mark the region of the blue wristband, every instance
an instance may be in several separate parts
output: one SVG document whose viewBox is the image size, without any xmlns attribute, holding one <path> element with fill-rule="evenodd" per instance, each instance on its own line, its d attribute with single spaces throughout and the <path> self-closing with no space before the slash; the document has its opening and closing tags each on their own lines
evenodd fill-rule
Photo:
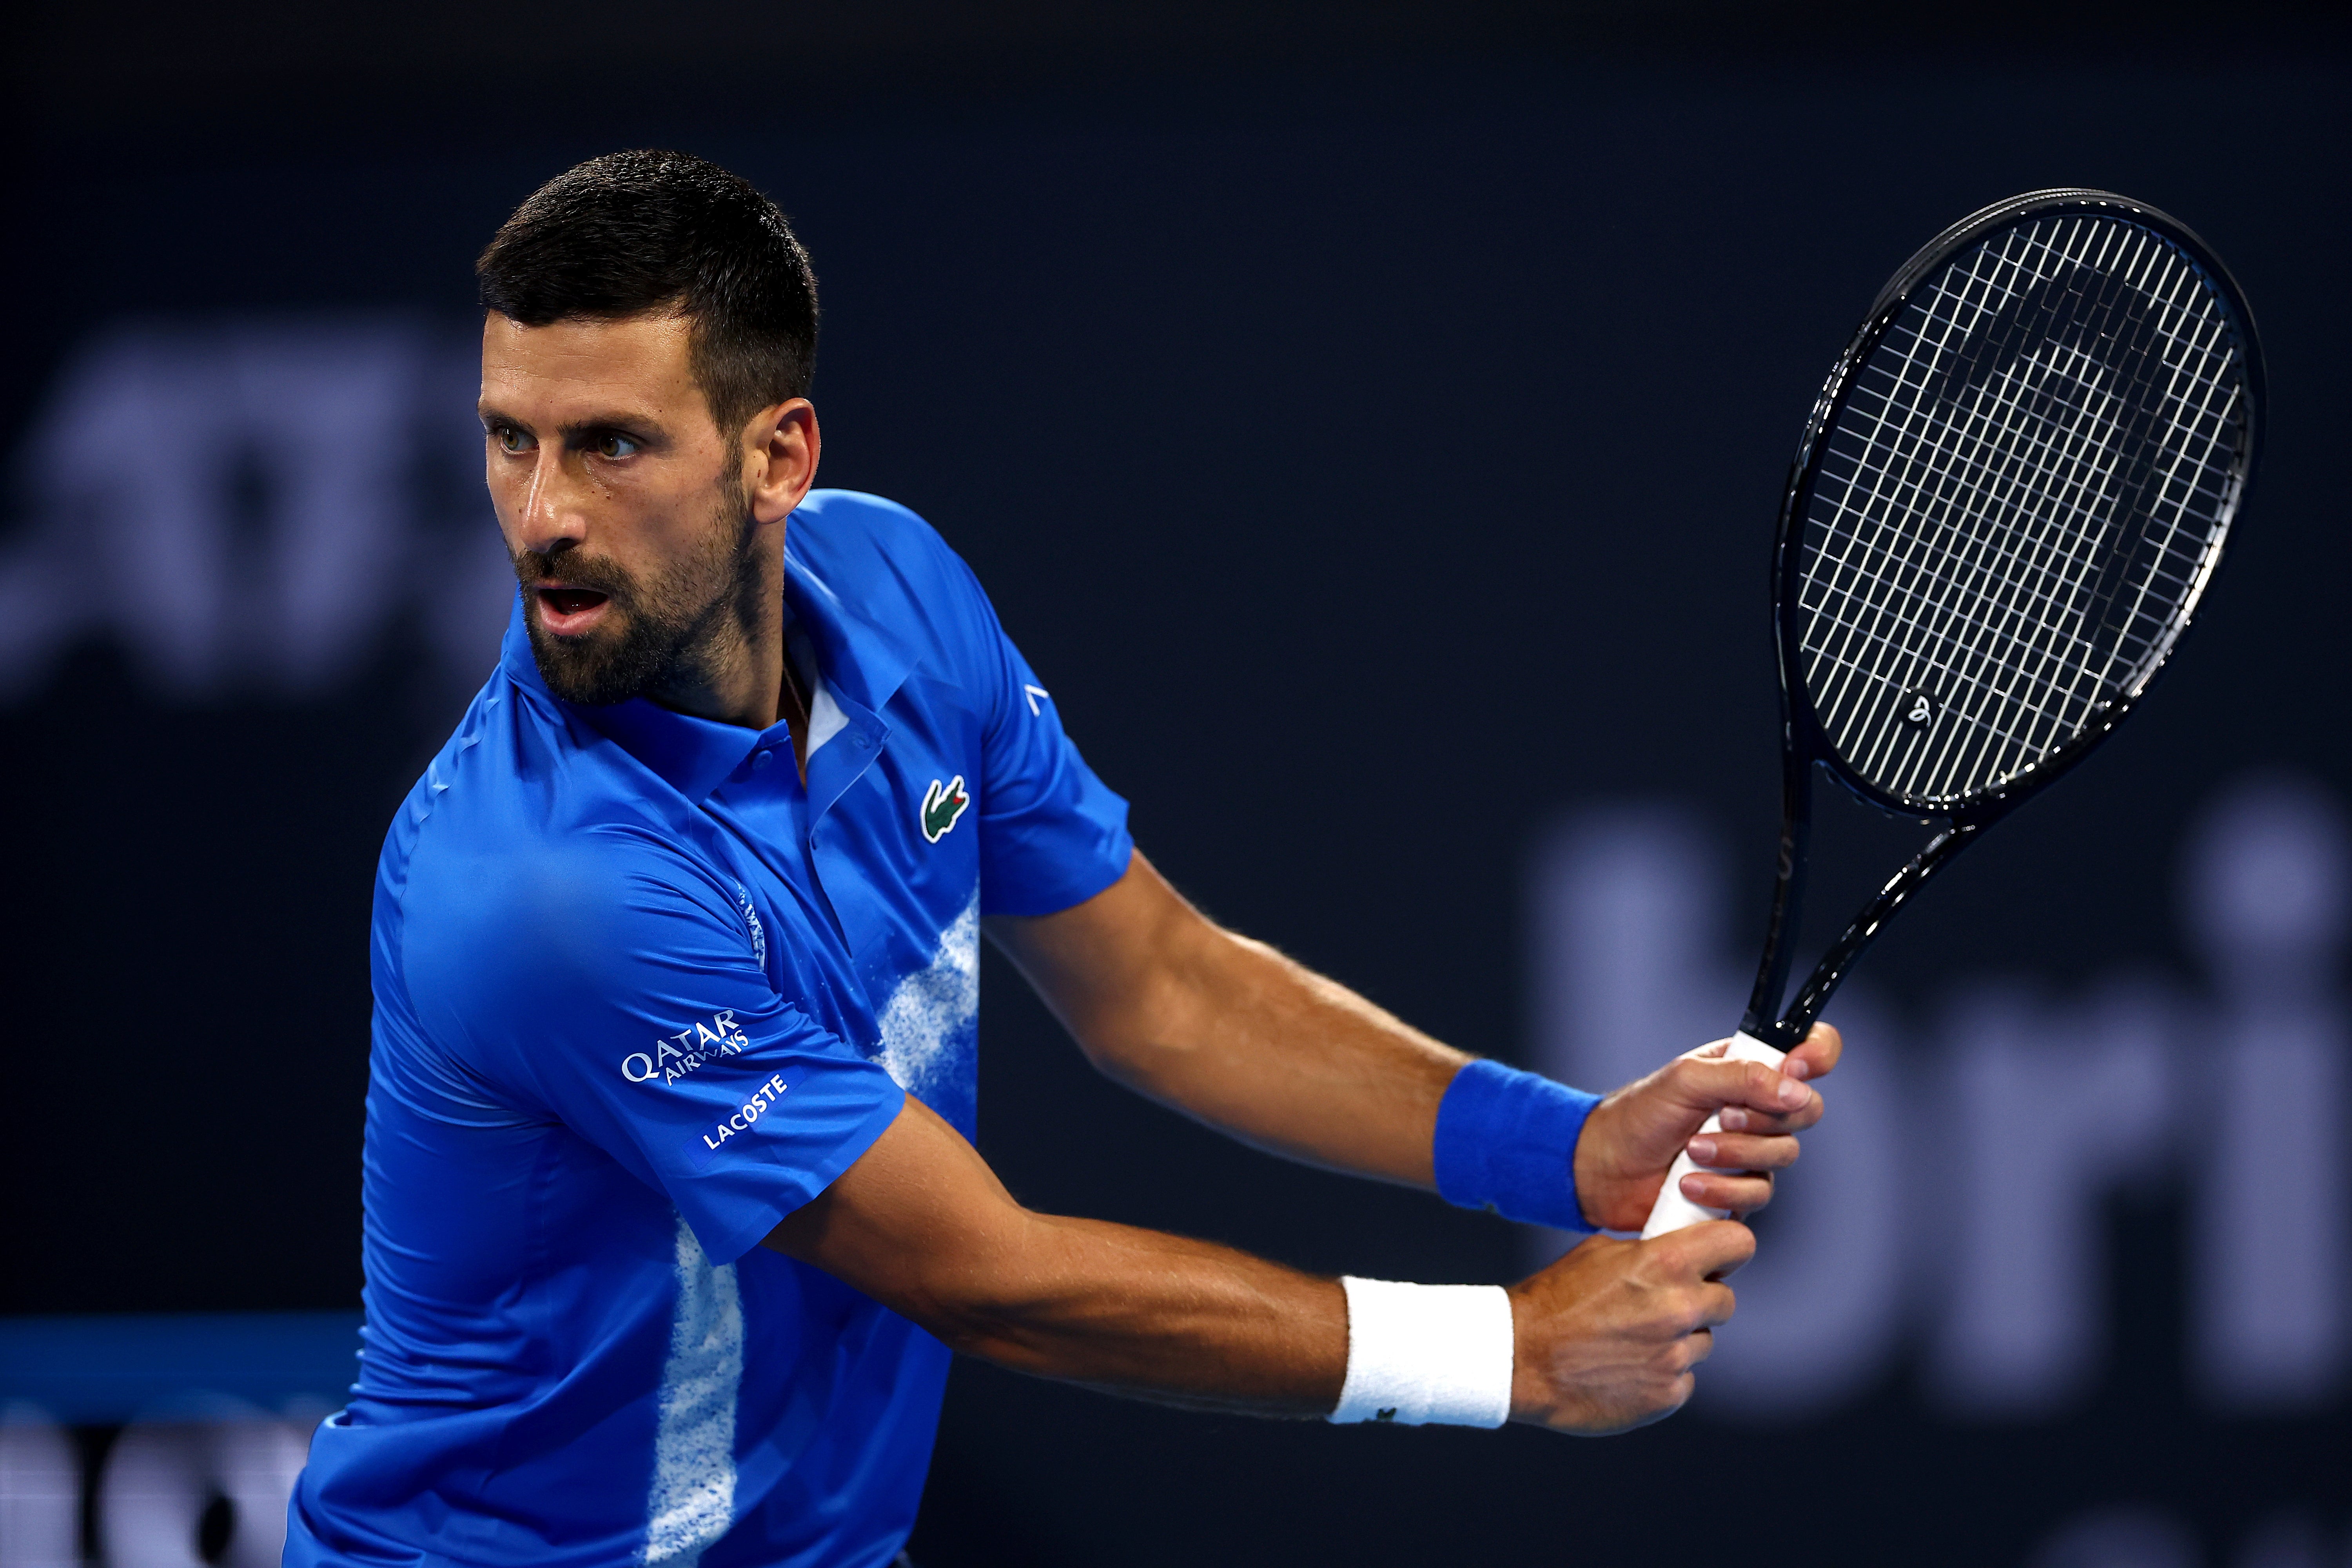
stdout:
<svg viewBox="0 0 2352 1568">
<path fill-rule="evenodd" d="M 1441 1100 L 1433 1152 L 1436 1181 L 1441 1196 L 1458 1206 L 1490 1209 L 1507 1218 L 1584 1233 L 1594 1229 L 1583 1217 L 1573 1183 L 1573 1157 L 1585 1121 L 1601 1098 L 1488 1059 L 1475 1059 L 1457 1072 Z"/>
</svg>

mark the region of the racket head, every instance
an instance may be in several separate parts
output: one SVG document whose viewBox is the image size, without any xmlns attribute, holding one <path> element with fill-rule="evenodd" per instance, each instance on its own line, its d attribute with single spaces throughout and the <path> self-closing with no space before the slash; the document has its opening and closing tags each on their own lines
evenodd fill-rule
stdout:
<svg viewBox="0 0 2352 1568">
<path fill-rule="evenodd" d="M 2264 384 L 2255 325 L 2233 278 L 2200 239 L 2168 214 L 2109 192 L 2063 188 L 2024 194 L 1980 210 L 1932 239 L 1891 279 L 1835 366 L 1808 422 L 1786 493 L 1775 566 L 1776 623 L 1790 759 L 1818 760 L 1863 799 L 1901 815 L 1964 826 L 1990 821 L 2066 771 L 2119 723 L 2162 670 L 2202 598 L 2247 489 L 2263 424 Z"/>
</svg>

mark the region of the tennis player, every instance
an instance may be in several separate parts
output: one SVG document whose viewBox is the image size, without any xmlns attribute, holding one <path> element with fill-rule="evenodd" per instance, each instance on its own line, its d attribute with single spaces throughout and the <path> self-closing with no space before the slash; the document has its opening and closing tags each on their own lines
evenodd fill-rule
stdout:
<svg viewBox="0 0 2352 1568">
<path fill-rule="evenodd" d="M 373 1034 L 364 1167 L 367 1329 L 352 1400 L 320 1429 L 291 1506 L 289 1563 L 886 1565 L 902 1553 L 922 1487 L 951 1348 L 1036 1374 L 1186 1404 L 1278 1416 L 1615 1432 L 1685 1402 L 1752 1237 L 1729 1220 L 1643 1243 L 1596 1237 L 1510 1289 L 1319 1279 L 1207 1242 L 1024 1209 L 975 1152 L 978 942 L 986 930 L 1103 1072 L 1265 1150 L 1578 1232 L 1636 1228 L 1685 1145 L 1702 1165 L 1686 1195 L 1736 1213 L 1764 1204 L 1840 1047 L 1823 1028 L 1779 1071 L 1689 1058 L 1602 1100 L 1447 1047 L 1187 905 L 1130 842 L 1124 804 L 1079 759 L 1051 689 L 1007 639 L 972 574 L 919 517 L 874 496 L 814 489 L 821 440 L 809 390 L 818 314 L 809 262 L 779 211 L 741 179 L 689 156 L 634 152 L 581 164 L 528 199 L 479 259 L 487 480 L 520 585 L 499 665 L 397 814 L 381 858 L 373 919 Z"/>
</svg>

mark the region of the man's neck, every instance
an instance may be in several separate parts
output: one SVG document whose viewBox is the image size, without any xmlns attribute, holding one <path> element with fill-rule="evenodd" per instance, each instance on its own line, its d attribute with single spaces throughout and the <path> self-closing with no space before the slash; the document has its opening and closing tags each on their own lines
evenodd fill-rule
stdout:
<svg viewBox="0 0 2352 1568">
<path fill-rule="evenodd" d="M 762 731 L 800 710 L 793 728 L 797 746 L 806 725 L 806 701 L 792 689 L 783 636 L 785 617 L 782 596 L 783 572 L 780 530 L 774 550 L 766 552 L 734 598 L 716 607 L 698 658 L 688 660 L 681 679 L 646 692 L 653 700 L 675 711 Z"/>
<path fill-rule="evenodd" d="M 782 679 L 780 687 L 780 718 L 788 724 L 793 742 L 794 756 L 803 784 L 806 785 L 810 724 L 813 699 L 811 692 L 804 689 L 802 677 L 788 652 L 782 662 Z"/>
</svg>

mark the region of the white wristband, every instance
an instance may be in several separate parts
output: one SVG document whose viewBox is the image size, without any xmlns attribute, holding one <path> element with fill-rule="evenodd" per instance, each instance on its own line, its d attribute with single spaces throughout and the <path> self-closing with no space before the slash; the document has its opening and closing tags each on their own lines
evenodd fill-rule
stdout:
<svg viewBox="0 0 2352 1568">
<path fill-rule="evenodd" d="M 1341 1279 L 1349 1307 L 1349 1353 L 1342 1396 L 1328 1420 L 1343 1424 L 1375 1421 L 1402 1425 L 1449 1424 L 1494 1428 L 1504 1425 L 1510 1413 L 1515 1342 L 1511 1306 L 1506 1290 L 1495 1286 L 1431 1286 L 1348 1278 Z"/>
</svg>

